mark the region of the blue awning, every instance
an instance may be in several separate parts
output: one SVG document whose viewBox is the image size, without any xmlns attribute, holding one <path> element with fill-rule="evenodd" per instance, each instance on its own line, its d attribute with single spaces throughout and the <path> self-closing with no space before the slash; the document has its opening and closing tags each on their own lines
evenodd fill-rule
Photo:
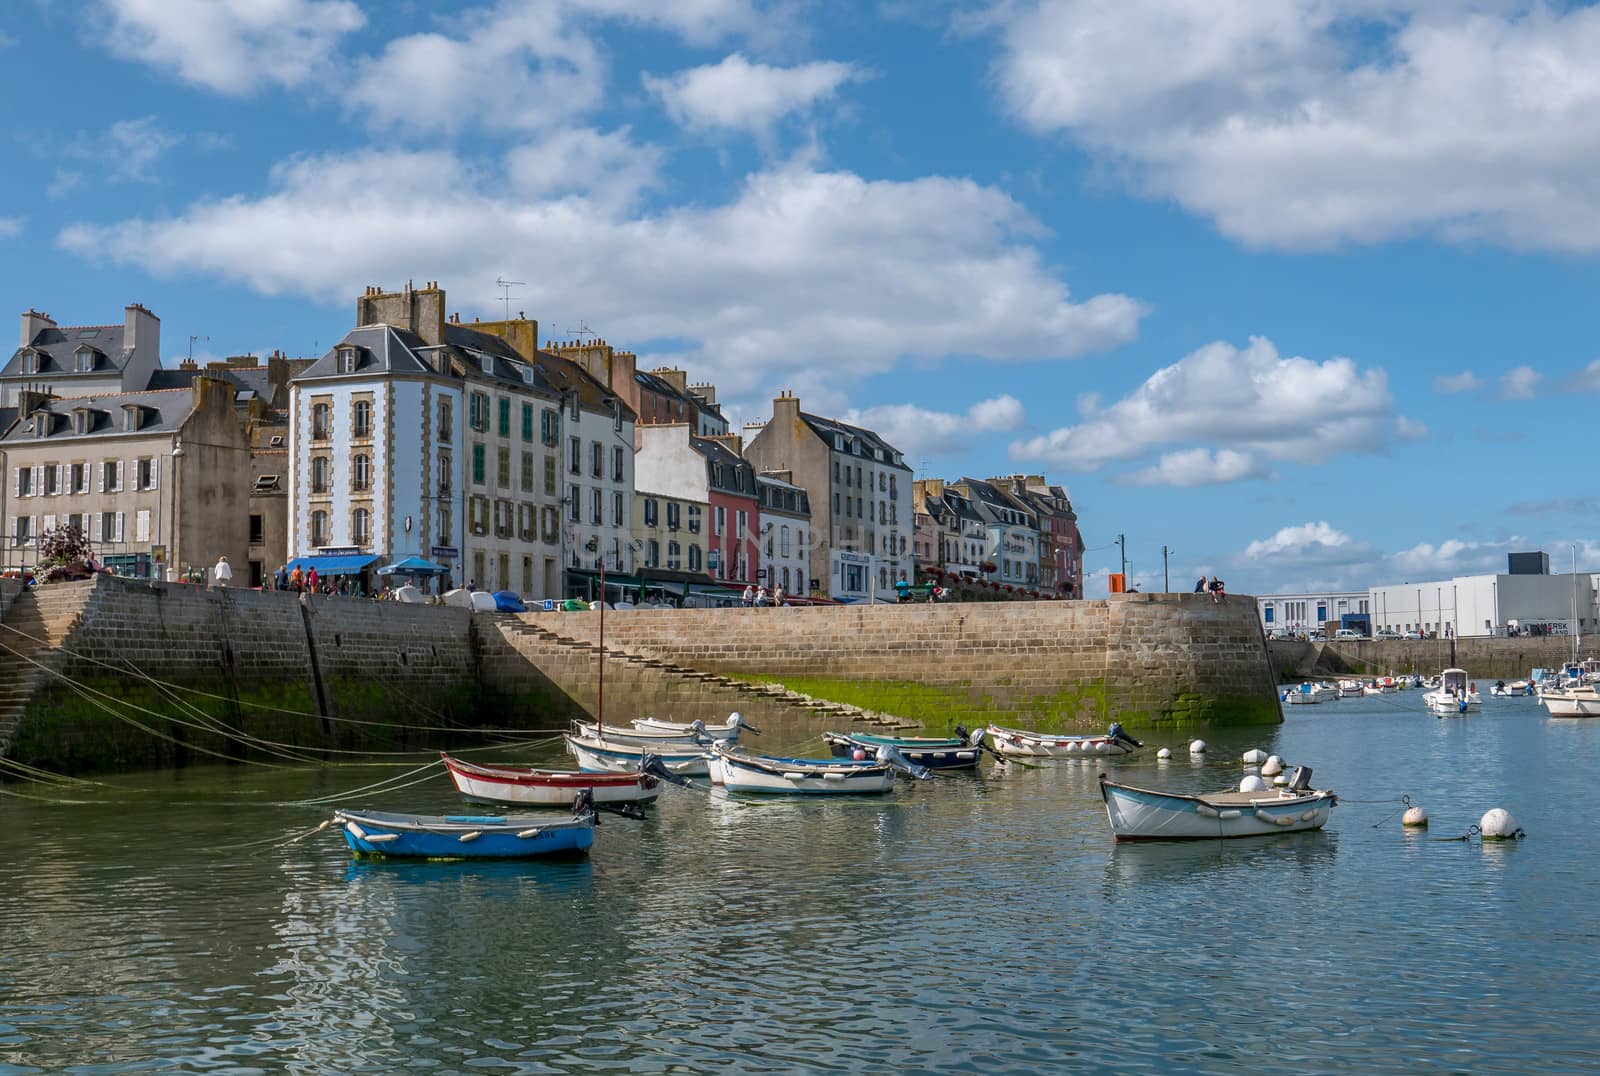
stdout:
<svg viewBox="0 0 1600 1076">
<path fill-rule="evenodd" d="M 358 574 L 380 558 L 376 555 L 328 555 L 296 558 L 287 564 L 287 570 L 292 573 L 298 566 L 303 572 L 315 568 L 319 576 L 349 575 Z"/>
<path fill-rule="evenodd" d="M 377 574 L 386 575 L 397 573 L 412 574 L 445 574 L 450 570 L 446 567 L 418 557 L 413 556 L 379 569 Z"/>
</svg>

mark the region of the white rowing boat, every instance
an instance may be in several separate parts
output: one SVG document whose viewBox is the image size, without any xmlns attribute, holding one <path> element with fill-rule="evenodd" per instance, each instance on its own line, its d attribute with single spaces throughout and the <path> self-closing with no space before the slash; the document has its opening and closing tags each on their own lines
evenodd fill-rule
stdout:
<svg viewBox="0 0 1600 1076">
<path fill-rule="evenodd" d="M 1325 825 L 1338 797 L 1331 791 L 1309 789 L 1310 769 L 1299 767 L 1287 788 L 1270 791 L 1241 792 L 1230 790 L 1194 796 L 1150 790 L 1112 782 L 1101 773 L 1099 781 L 1110 824 L 1117 840 L 1220 839 L 1270 835 L 1317 829 Z"/>
</svg>

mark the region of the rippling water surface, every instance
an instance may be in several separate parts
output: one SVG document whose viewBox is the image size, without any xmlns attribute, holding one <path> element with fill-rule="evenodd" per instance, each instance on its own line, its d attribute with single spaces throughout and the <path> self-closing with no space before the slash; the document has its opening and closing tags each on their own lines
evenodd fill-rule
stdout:
<svg viewBox="0 0 1600 1076">
<path fill-rule="evenodd" d="M 1595 991 L 1596 773 L 1600 773 L 1600 721 L 1549 721 L 1531 700 L 1486 699 L 1484 714 L 1442 721 L 1424 713 L 1415 692 L 1290 709 L 1279 729 L 1206 733 L 1212 749 L 1202 764 L 1172 739 L 1178 758 L 1066 763 L 901 786 L 891 797 L 817 802 L 730 800 L 670 789 L 647 822 L 606 818 L 588 862 L 560 864 L 355 864 L 331 830 L 286 847 L 240 847 L 314 827 L 327 810 L 293 802 L 383 779 L 395 768 L 203 768 L 114 780 L 61 803 L 0 796 L 0 1072 L 224 1071 L 385 1072 L 1095 1070 L 1154 1072 L 1234 1070 L 1512 1072 L 1600 1068 L 1600 995 Z M 1316 780 L 1346 797 L 1325 832 L 1229 843 L 1113 845 L 1093 777 L 1101 766 L 1135 783 L 1207 791 L 1238 780 L 1240 752 L 1256 745 L 1316 768 Z M 1531 836 L 1511 846 L 1448 842 L 1494 805 L 1510 808 Z M 348 803 L 402 810 L 457 810 L 444 775 L 413 790 Z M 1431 834 L 1406 835 L 1397 821 L 1402 792 L 1430 809 Z M 810 731 L 769 730 L 758 749 L 805 747 Z M 12 783 L 10 793 L 62 795 Z"/>
</svg>

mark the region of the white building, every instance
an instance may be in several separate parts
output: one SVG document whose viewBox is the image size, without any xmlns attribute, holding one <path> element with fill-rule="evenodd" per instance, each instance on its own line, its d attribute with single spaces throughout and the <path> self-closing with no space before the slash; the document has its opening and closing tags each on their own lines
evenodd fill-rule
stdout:
<svg viewBox="0 0 1600 1076">
<path fill-rule="evenodd" d="M 1330 634 L 1349 623 L 1351 627 L 1366 634 L 1372 623 L 1370 619 L 1363 624 L 1361 618 L 1369 615 L 1369 596 L 1367 592 L 1339 592 L 1326 591 L 1287 593 L 1257 596 L 1258 613 L 1264 632 L 1314 633 L 1323 632 Z"/>
<path fill-rule="evenodd" d="M 759 514 L 762 549 L 761 566 L 762 580 L 769 589 L 781 588 L 786 596 L 805 596 L 809 591 L 810 540 L 811 518 L 807 491 L 791 481 L 788 471 L 758 474 Z"/>
<path fill-rule="evenodd" d="M 1595 577 L 1584 572 L 1577 575 L 1507 574 L 1460 576 L 1447 579 L 1372 587 L 1369 595 L 1375 628 L 1398 632 L 1418 631 L 1426 635 L 1454 634 L 1460 637 L 1502 636 L 1509 634 L 1568 634 L 1575 627 L 1585 635 L 1597 630 Z"/>
</svg>

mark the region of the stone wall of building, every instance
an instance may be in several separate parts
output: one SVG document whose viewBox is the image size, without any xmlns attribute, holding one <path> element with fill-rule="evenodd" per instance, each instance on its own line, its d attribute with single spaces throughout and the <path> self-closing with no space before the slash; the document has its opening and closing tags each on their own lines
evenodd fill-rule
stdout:
<svg viewBox="0 0 1600 1076">
<path fill-rule="evenodd" d="M 1181 726 L 1206 723 L 1263 723 L 1281 720 L 1273 672 L 1251 599 L 1240 597 L 1218 605 L 1203 596 L 1180 594 L 1128 594 L 1095 601 L 689 610 L 635 610 L 613 613 L 606 620 L 608 646 L 712 672 L 775 681 L 842 702 L 876 701 L 872 708 L 918 717 L 927 725 L 935 713 L 969 725 L 991 720 L 1050 728 L 1094 729 L 1113 719 L 1144 726 Z M 593 641 L 599 630 L 594 614 L 532 613 L 524 619 L 563 635 Z"/>
</svg>

